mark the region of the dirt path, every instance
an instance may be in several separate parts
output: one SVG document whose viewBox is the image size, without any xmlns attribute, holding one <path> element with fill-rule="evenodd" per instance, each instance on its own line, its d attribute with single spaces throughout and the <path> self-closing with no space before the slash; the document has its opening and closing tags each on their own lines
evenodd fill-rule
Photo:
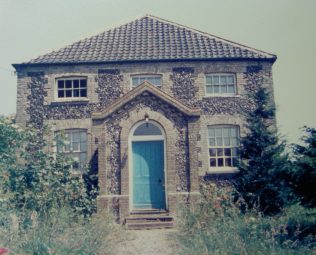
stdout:
<svg viewBox="0 0 316 255">
<path fill-rule="evenodd" d="M 177 250 L 175 243 L 174 238 L 176 231 L 175 229 L 168 230 L 164 229 L 158 229 L 156 230 L 140 230 L 126 231 L 127 236 L 127 240 L 121 242 L 116 245 L 116 249 L 114 254 L 119 255 L 177 255 L 176 249 Z"/>
</svg>

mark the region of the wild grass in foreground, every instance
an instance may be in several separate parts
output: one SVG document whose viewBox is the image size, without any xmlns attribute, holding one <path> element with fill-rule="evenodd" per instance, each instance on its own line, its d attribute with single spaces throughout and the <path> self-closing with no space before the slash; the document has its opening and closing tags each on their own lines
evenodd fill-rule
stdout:
<svg viewBox="0 0 316 255">
<path fill-rule="evenodd" d="M 217 254 L 222 255 L 241 254 L 248 255 L 260 254 L 299 255 L 316 254 L 315 236 L 316 232 L 316 211 L 309 210 L 297 205 L 284 210 L 280 215 L 272 217 L 263 216 L 256 210 L 249 211 L 245 213 L 241 213 L 240 209 L 241 201 L 234 201 L 232 194 L 232 187 L 225 185 L 219 187 L 214 184 L 204 184 L 201 190 L 202 195 L 200 202 L 182 209 L 179 225 L 180 230 L 177 238 L 180 245 L 181 250 L 180 254 L 204 255 L 209 254 L 215 255 Z"/>
<path fill-rule="evenodd" d="M 114 242 L 121 234 L 120 226 L 114 223 L 114 220 L 108 216 L 93 216 L 90 218 L 79 217 L 75 215 L 68 209 L 61 209 L 43 219 L 37 218 L 36 214 L 32 215 L 30 222 L 17 222 L 18 218 L 24 219 L 20 217 L 16 218 L 14 214 L 8 215 L 2 214 L 0 228 L 0 246 L 9 248 L 11 254 L 37 254 L 35 255 L 53 254 L 60 255 L 83 254 L 87 255 L 91 254 L 112 254 L 112 252 Z"/>
</svg>

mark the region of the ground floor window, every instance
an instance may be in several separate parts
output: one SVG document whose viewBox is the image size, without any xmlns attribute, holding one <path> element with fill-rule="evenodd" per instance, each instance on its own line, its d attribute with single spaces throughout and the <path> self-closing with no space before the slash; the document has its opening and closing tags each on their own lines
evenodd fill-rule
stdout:
<svg viewBox="0 0 316 255">
<path fill-rule="evenodd" d="M 209 166 L 211 169 L 216 168 L 224 168 L 235 167 L 238 158 L 239 136 L 239 127 L 230 125 L 216 125 L 214 126 L 208 126 L 208 146 L 209 162 Z"/>
<path fill-rule="evenodd" d="M 59 131 L 56 133 L 57 139 L 57 152 L 62 153 L 66 156 L 72 158 L 74 161 L 72 165 L 73 170 L 78 171 L 82 170 L 87 160 L 87 134 L 86 130 L 80 129 L 69 129 L 67 130 Z"/>
</svg>

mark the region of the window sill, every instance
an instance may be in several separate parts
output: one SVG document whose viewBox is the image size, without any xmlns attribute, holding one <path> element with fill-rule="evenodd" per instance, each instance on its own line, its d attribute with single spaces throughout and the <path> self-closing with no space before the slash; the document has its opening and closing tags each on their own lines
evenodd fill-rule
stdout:
<svg viewBox="0 0 316 255">
<path fill-rule="evenodd" d="M 208 175 L 213 174 L 222 174 L 239 173 L 239 171 L 237 167 L 227 167 L 223 168 L 215 168 L 209 169 L 209 170 L 204 173 Z"/>
<path fill-rule="evenodd" d="M 66 98 L 68 99 L 57 99 L 51 103 L 52 105 L 57 104 L 71 103 L 78 104 L 86 104 L 90 101 L 89 100 L 88 98 L 68 98 L 70 99 Z"/>
<path fill-rule="evenodd" d="M 214 98 L 219 97 L 234 98 L 240 98 L 241 96 L 242 95 L 232 94 L 217 94 L 213 95 L 204 95 L 203 98 Z"/>
</svg>

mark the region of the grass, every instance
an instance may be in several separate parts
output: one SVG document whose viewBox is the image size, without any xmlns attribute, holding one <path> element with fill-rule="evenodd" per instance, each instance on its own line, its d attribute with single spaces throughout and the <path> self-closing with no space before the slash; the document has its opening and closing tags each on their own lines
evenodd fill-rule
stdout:
<svg viewBox="0 0 316 255">
<path fill-rule="evenodd" d="M 255 210 L 249 211 L 245 213 L 241 213 L 239 209 L 242 201 L 234 201 L 232 194 L 232 187 L 225 185 L 219 187 L 214 184 L 210 183 L 203 186 L 201 192 L 202 193 L 201 200 L 195 204 L 182 208 L 179 225 L 180 230 L 176 240 L 180 243 L 181 255 L 197 254 L 202 255 L 231 255 L 236 254 L 251 255 L 258 254 L 299 255 L 316 254 L 315 231 L 315 211 L 309 210 L 297 205 L 287 209 L 280 215 L 272 217 L 265 217 Z"/>
<path fill-rule="evenodd" d="M 88 219 L 75 216 L 69 209 L 62 209 L 57 211 L 53 214 L 48 216 L 45 220 L 36 218 L 36 215 L 32 215 L 31 225 L 24 225 L 23 218 L 20 218 L 20 222 L 12 225 L 12 213 L 6 221 L 2 221 L 0 229 L 0 246 L 8 248 L 12 254 L 34 254 L 38 255 L 51 254 L 61 255 L 82 254 L 88 255 L 97 254 L 112 254 L 114 240 L 119 239 L 122 232 L 120 228 L 110 216 L 105 215 L 92 217 Z"/>
</svg>

